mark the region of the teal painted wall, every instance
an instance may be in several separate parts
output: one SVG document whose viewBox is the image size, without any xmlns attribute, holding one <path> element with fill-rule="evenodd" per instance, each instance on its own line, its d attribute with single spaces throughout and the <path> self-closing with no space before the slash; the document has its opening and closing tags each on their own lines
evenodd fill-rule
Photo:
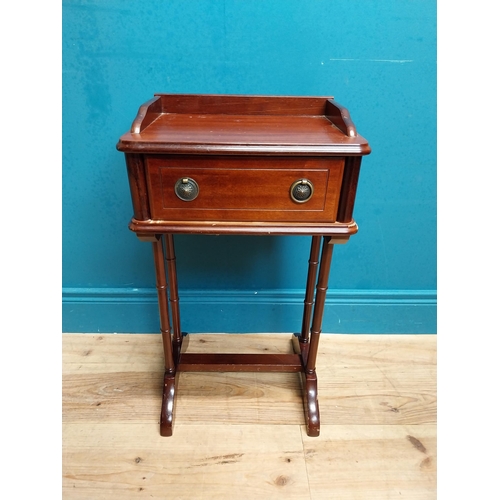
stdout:
<svg viewBox="0 0 500 500">
<path fill-rule="evenodd" d="M 151 98 L 155 92 L 299 95 L 331 95 L 348 108 L 359 132 L 369 140 L 373 153 L 363 159 L 354 216 L 361 230 L 346 244 L 335 248 L 323 331 L 344 333 L 433 333 L 436 329 L 436 2 L 431 0 L 329 1 L 270 0 L 104 1 L 63 1 L 63 330 L 67 332 L 149 332 L 158 330 L 151 245 L 141 242 L 126 228 L 132 211 L 123 155 L 114 149 L 119 136 L 128 129 L 140 104 Z M 286 331 L 299 329 L 309 243 L 307 237 L 237 237 L 179 236 L 176 240 L 183 329 L 189 331 Z"/>
</svg>

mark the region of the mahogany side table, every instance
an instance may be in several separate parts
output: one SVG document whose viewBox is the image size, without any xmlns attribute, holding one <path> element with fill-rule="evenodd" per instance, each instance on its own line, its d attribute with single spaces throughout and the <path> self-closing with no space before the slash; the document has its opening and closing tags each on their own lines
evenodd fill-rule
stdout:
<svg viewBox="0 0 500 500">
<path fill-rule="evenodd" d="M 130 130 L 120 138 L 116 148 L 125 154 L 134 215 L 128 227 L 142 240 L 152 242 L 156 275 L 161 334 L 164 348 L 165 370 L 160 429 L 161 436 L 172 436 L 177 374 L 182 371 L 260 371 L 298 372 L 302 374 L 305 421 L 308 435 L 319 436 L 320 422 L 317 389 L 316 361 L 334 243 L 345 243 L 358 229 L 352 216 L 362 156 L 369 154 L 371 150 L 366 140 L 358 134 L 347 110 L 330 97 L 305 97 L 157 94 L 141 106 Z M 173 235 L 179 233 L 250 235 L 310 235 L 312 239 L 308 268 L 301 333 L 291 335 L 295 354 L 198 354 L 180 351 L 184 335 L 181 331 L 176 260 Z"/>
</svg>

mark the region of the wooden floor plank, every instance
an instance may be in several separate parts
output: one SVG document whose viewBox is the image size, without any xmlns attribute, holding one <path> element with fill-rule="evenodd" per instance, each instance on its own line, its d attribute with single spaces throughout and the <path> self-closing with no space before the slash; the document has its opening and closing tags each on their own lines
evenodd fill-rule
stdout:
<svg viewBox="0 0 500 500">
<path fill-rule="evenodd" d="M 97 334 L 64 334 L 63 339 L 63 347 L 62 360 L 63 374 L 103 373 L 122 372 L 163 372 L 163 360 L 161 336 L 157 334 Z"/>
<path fill-rule="evenodd" d="M 322 337 L 317 366 L 322 422 L 326 424 L 428 424 L 435 423 L 437 418 L 436 381 L 436 341 L 433 335 L 401 335 L 397 336 L 385 335 L 329 335 Z"/>
<path fill-rule="evenodd" d="M 435 342 L 430 342 L 432 336 L 336 336 L 323 335 L 318 360 L 318 387 L 322 424 L 424 424 L 436 422 Z M 65 421 L 130 421 L 145 422 L 157 419 L 161 397 L 163 366 L 161 339 L 159 335 L 64 335 L 63 400 Z M 202 423 L 205 419 L 215 423 L 304 423 L 299 375 L 290 373 L 181 373 L 179 377 L 176 417 L 182 421 Z M 290 335 L 193 335 L 187 346 L 190 352 L 242 352 L 291 352 Z M 199 405 L 202 398 L 209 398 L 210 404 Z"/>
<path fill-rule="evenodd" d="M 65 499 L 162 498 L 197 499 L 225 498 L 376 499 L 434 499 L 436 487 L 436 337 L 423 335 L 322 335 L 318 357 L 318 387 L 321 418 L 321 435 L 310 439 L 305 432 L 299 373 L 179 373 L 173 437 L 165 438 L 159 436 L 159 419 L 163 374 L 161 335 L 123 334 L 119 335 L 63 334 L 63 487 Z M 203 335 L 191 335 L 182 349 L 192 352 L 291 353 L 290 335 Z"/>
<path fill-rule="evenodd" d="M 368 499 L 412 499 L 431 500 L 436 498 L 436 429 L 434 425 L 407 426 L 403 425 L 379 425 L 375 426 L 351 425 L 323 425 L 321 431 L 321 439 L 310 438 L 303 431 L 303 438 L 311 495 L 311 499 L 363 500 Z"/>
<path fill-rule="evenodd" d="M 178 425 L 173 436 L 168 439 L 159 437 L 156 426 L 124 423 L 120 425 L 106 424 L 65 424 L 63 439 L 65 443 L 63 457 L 64 466 L 63 491 L 65 499 L 118 499 L 125 500 L 138 498 L 201 499 L 205 500 L 230 498 L 247 499 L 310 499 L 309 488 L 299 426 L 211 425 L 208 430 L 206 425 Z"/>
</svg>

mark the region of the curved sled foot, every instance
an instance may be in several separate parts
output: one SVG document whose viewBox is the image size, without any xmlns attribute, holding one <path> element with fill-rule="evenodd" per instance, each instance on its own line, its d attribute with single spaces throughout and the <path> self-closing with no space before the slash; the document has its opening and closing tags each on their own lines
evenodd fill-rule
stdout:
<svg viewBox="0 0 500 500">
<path fill-rule="evenodd" d="M 307 434 L 308 436 L 315 437 L 319 436 L 320 430 L 320 420 L 319 407 L 317 393 L 317 380 L 316 373 L 311 374 L 304 374 L 305 383 L 303 389 L 303 394 L 305 418 Z"/>
<path fill-rule="evenodd" d="M 174 408 L 175 386 L 175 375 L 170 373 L 165 373 L 164 378 L 164 382 L 162 403 L 160 421 L 160 435 L 165 437 L 172 436 L 173 430 L 173 416 Z"/>
</svg>

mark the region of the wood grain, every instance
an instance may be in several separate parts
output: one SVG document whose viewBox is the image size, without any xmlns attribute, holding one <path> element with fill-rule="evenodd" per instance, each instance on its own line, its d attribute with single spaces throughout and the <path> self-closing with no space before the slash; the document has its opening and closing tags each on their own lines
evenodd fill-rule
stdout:
<svg viewBox="0 0 500 500">
<path fill-rule="evenodd" d="M 121 152 L 146 152 L 194 154 L 246 154 L 287 155 L 291 154 L 334 155 L 368 155 L 371 150 L 366 140 L 358 135 L 347 110 L 327 97 L 240 96 L 155 94 L 160 100 L 152 99 L 141 106 L 130 131 L 121 136 L 117 146 Z"/>
<path fill-rule="evenodd" d="M 231 115 L 235 114 L 256 115 L 279 115 L 283 116 L 294 115 L 324 115 L 326 101 L 334 98 L 330 96 L 282 96 L 278 98 L 275 96 L 225 95 L 223 99 L 218 94 L 173 94 L 157 93 L 154 95 L 160 97 L 163 113 L 190 114 L 216 114 Z"/>
<path fill-rule="evenodd" d="M 167 439 L 160 437 L 153 426 L 125 423 L 119 426 L 111 424 L 98 424 L 66 425 L 63 438 L 66 444 L 63 459 L 65 463 L 63 482 L 64 499 L 133 499 L 138 498 L 183 499 L 212 499 L 217 500 L 229 498 L 250 499 L 260 498 L 271 499 L 309 499 L 309 489 L 300 428 L 287 426 L 210 426 L 210 433 L 205 425 L 177 425 L 175 433 Z"/>
<path fill-rule="evenodd" d="M 317 159 L 313 160 L 277 158 L 266 159 L 256 158 L 224 159 L 220 157 L 165 157 L 152 155 L 147 159 L 148 181 L 148 190 L 150 198 L 152 219 L 173 221 L 186 220 L 215 221 L 252 221 L 335 222 L 343 171 L 343 160 L 335 159 Z M 310 200 L 302 204 L 294 202 L 289 194 L 292 183 L 306 177 L 314 186 L 314 193 Z M 194 179 L 199 186 L 199 193 L 195 200 L 187 202 L 182 200 L 176 195 L 174 187 L 177 181 L 185 176 Z"/>
<path fill-rule="evenodd" d="M 321 440 L 308 437 L 303 431 L 304 451 L 309 481 L 311 498 L 318 499 L 334 498 L 339 499 L 436 499 L 436 434 L 434 425 L 405 426 L 395 425 L 364 426 L 348 425 L 322 425 Z"/>
<path fill-rule="evenodd" d="M 420 335 L 323 335 L 319 344 L 318 373 L 322 424 L 320 437 L 310 439 L 305 431 L 299 373 L 180 373 L 174 436 L 162 439 L 158 430 L 163 378 L 163 357 L 161 335 L 63 334 L 63 499 L 109 499 L 162 498 L 185 499 L 257 498 L 326 499 L 436 499 L 436 337 Z M 202 335 L 190 335 L 183 349 L 192 352 L 292 353 L 290 335 Z"/>
</svg>

